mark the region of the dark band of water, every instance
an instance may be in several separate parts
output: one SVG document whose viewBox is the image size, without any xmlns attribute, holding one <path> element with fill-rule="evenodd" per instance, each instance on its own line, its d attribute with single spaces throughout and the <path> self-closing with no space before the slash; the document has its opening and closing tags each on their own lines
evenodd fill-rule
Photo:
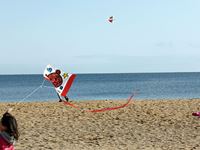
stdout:
<svg viewBox="0 0 200 150">
<path fill-rule="evenodd" d="M 83 100 L 112 99 L 122 99 L 126 98 L 134 91 L 139 91 L 136 99 L 161 99 L 194 98 L 200 98 L 200 73 L 137 73 L 133 74 L 78 74 L 70 91 L 68 95 L 71 99 Z M 36 88 L 42 83 L 43 79 L 43 75 L 0 75 L 0 101 L 18 101 L 22 99 Z M 57 96 L 55 90 L 50 88 L 42 88 L 26 100 L 27 101 L 53 100 L 57 99 Z M 47 86 L 53 86 L 46 81 L 45 84 Z"/>
</svg>

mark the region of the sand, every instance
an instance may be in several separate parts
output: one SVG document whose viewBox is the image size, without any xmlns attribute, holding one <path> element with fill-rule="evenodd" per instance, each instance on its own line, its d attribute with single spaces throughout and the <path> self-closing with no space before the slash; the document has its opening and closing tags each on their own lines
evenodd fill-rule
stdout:
<svg viewBox="0 0 200 150">
<path fill-rule="evenodd" d="M 132 104 L 125 108 L 113 111 L 98 113 L 87 113 L 65 106 L 61 103 L 55 102 L 30 102 L 17 104 L 12 112 L 16 117 L 18 121 L 21 135 L 19 140 L 15 146 L 17 150 L 116 150 L 120 149 L 129 150 L 179 150 L 187 150 L 200 149 L 200 119 L 192 116 L 191 113 L 194 111 L 200 111 L 200 99 L 192 99 L 190 100 L 134 100 Z M 97 108 L 118 105 L 124 103 L 121 101 L 88 101 L 86 102 L 74 102 L 85 108 Z M 2 114 L 9 107 L 13 106 L 16 103 L 0 103 L 0 113 Z"/>
</svg>

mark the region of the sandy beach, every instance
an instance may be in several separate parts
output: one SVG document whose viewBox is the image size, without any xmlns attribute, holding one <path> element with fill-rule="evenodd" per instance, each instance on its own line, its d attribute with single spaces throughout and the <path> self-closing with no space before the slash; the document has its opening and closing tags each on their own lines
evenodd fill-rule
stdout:
<svg viewBox="0 0 200 150">
<path fill-rule="evenodd" d="M 200 118 L 195 118 L 190 114 L 194 111 L 200 111 L 200 99 L 191 99 L 189 100 L 134 100 L 128 107 L 112 111 L 100 113 L 94 113 L 82 112 L 73 108 L 64 106 L 62 103 L 54 102 L 33 102 L 21 103 L 15 106 L 15 103 L 0 103 L 0 111 L 2 115 L 8 107 L 16 106 L 12 112 L 16 117 L 18 121 L 21 135 L 19 140 L 15 145 L 17 150 L 45 150 L 49 149 L 56 150 L 111 150 L 123 149 L 132 150 L 138 149 L 145 150 L 187 150 L 200 149 Z M 83 108 L 97 108 L 113 106 L 124 103 L 124 101 L 95 101 L 77 102 L 73 101 Z"/>
</svg>

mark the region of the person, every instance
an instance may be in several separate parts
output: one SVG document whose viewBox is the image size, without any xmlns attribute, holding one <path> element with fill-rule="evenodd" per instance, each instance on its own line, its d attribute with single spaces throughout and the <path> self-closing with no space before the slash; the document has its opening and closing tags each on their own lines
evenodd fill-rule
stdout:
<svg viewBox="0 0 200 150">
<path fill-rule="evenodd" d="M 58 99 L 59 97 L 59 102 L 63 102 L 63 101 L 60 95 L 57 93 Z M 67 96 L 64 96 L 65 99 L 68 103 L 69 99 Z"/>
<path fill-rule="evenodd" d="M 12 116 L 9 112 L 5 112 L 7 113 L 4 113 L 2 119 L 1 117 L 0 128 L 0 150 L 14 150 L 14 143 L 17 139 L 18 141 L 19 136 L 18 127 L 17 121 L 14 116 Z"/>
</svg>

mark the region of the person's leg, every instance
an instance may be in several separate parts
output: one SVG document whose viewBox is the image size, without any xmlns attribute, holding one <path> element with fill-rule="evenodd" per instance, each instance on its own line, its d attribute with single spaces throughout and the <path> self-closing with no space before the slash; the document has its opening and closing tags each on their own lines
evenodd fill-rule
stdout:
<svg viewBox="0 0 200 150">
<path fill-rule="evenodd" d="M 59 94 L 57 92 L 58 99 L 59 97 L 59 102 L 62 102 L 63 101 Z M 67 102 L 69 101 L 69 98 L 66 96 L 64 97 Z"/>
<path fill-rule="evenodd" d="M 57 92 L 58 99 L 59 97 L 59 102 L 62 102 L 62 100 L 59 94 Z"/>
<path fill-rule="evenodd" d="M 64 97 L 67 102 L 69 101 L 69 98 L 66 96 Z"/>
</svg>

